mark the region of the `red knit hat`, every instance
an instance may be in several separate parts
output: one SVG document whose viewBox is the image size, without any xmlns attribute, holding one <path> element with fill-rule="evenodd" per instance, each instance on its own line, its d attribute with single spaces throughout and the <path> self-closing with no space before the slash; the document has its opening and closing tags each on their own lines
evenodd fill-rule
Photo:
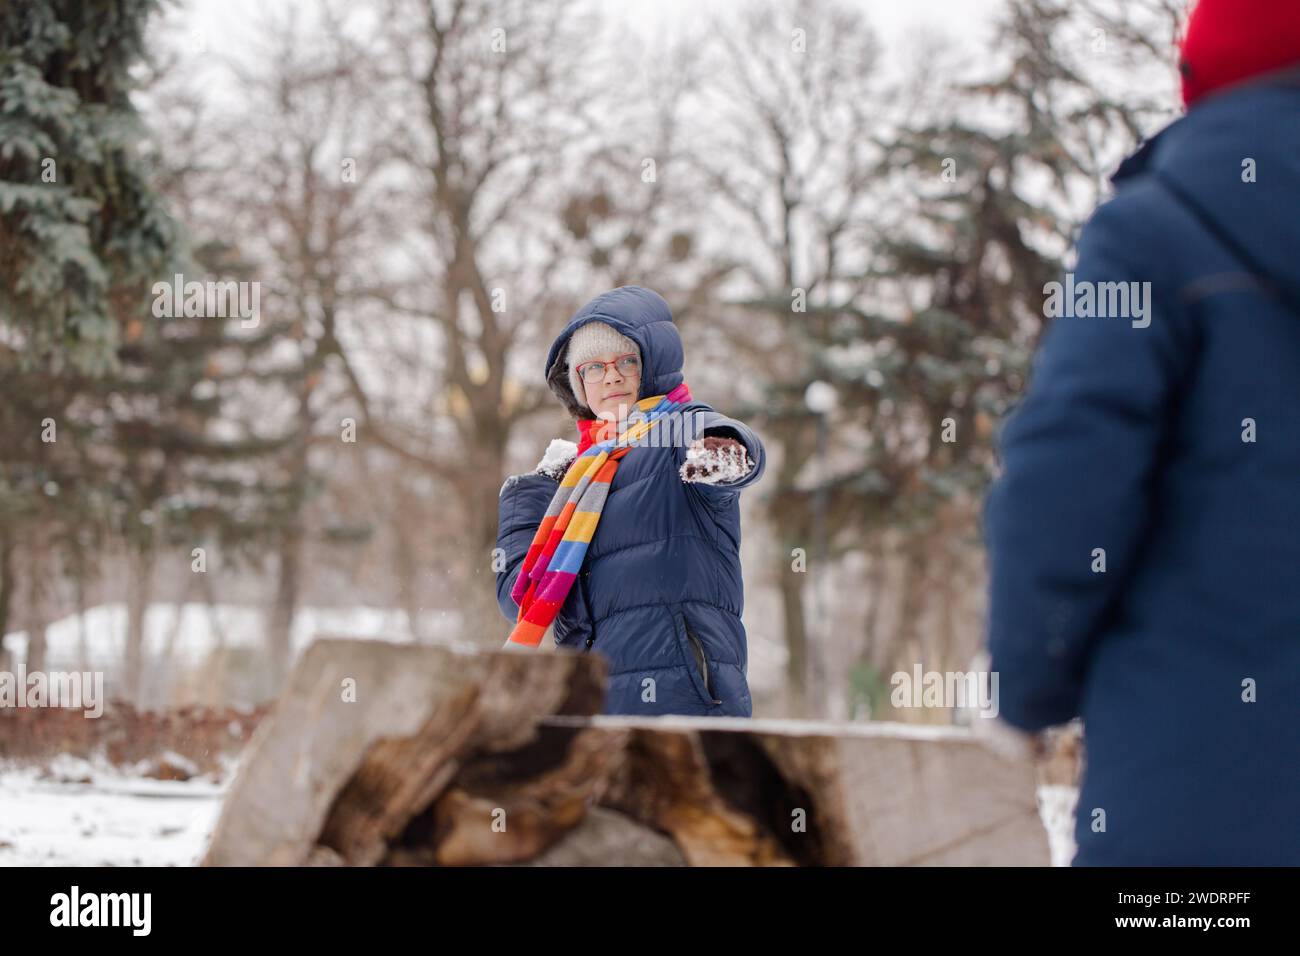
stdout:
<svg viewBox="0 0 1300 956">
<path fill-rule="evenodd" d="M 1292 65 L 1300 65 L 1300 4 L 1293 0 L 1198 0 L 1189 18 L 1180 61 L 1184 102 L 1189 106 L 1208 94 L 1256 76 Z"/>
</svg>

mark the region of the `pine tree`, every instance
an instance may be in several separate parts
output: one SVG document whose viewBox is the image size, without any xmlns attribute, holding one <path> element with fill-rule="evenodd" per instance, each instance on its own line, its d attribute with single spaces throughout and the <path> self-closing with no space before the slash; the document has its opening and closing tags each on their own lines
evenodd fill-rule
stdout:
<svg viewBox="0 0 1300 956">
<path fill-rule="evenodd" d="M 912 201 L 904 205 L 905 228 L 891 231 L 879 247 L 877 301 L 902 304 L 886 317 L 836 309 L 826 317 L 823 359 L 816 373 L 835 383 L 850 413 L 873 432 L 861 471 L 839 483 L 833 492 L 862 508 L 858 521 L 849 521 L 850 539 L 887 527 L 906 531 L 907 589 L 901 646 L 919 647 L 916 617 L 976 554 L 982 493 L 995 468 L 994 428 L 1023 388 L 1034 347 L 1043 328 L 1043 288 L 1060 275 L 1081 222 L 1103 195 L 1107 175 L 1151 123 L 1151 104 L 1142 98 L 1113 99 L 1086 69 L 1103 21 L 1123 40 L 1114 20 L 1098 21 L 1089 7 L 1055 0 L 1013 0 L 1001 18 L 994 44 L 1006 65 L 986 81 L 958 85 L 951 91 L 947 116 L 906 126 L 889 145 L 888 167 L 904 171 Z M 951 666 L 963 666 L 971 648 L 939 647 L 937 653 L 956 656 Z M 843 361 L 849 355 L 867 356 L 865 361 Z"/>
<path fill-rule="evenodd" d="M 130 103 L 130 67 L 143 54 L 145 22 L 156 7 L 155 0 L 77 3 L 72 0 L 43 0 L 4 7 L 0 15 L 0 373 L 6 398 L 0 434 L 7 451 L 0 473 L 0 524 L 9 554 L 32 528 L 53 523 L 69 538 L 89 527 L 98 496 L 91 472 L 83 472 L 90 450 L 76 444 L 68 413 L 77 405 L 86 376 L 110 374 L 126 320 L 142 308 L 149 278 L 159 274 L 176 249 L 176 231 L 149 187 L 135 147 L 142 131 Z M 8 575 L 0 590 L 12 595 L 15 583 Z"/>
<path fill-rule="evenodd" d="M 0 12 L 0 358 L 0 439 L 8 452 L 0 466 L 0 551 L 12 560 L 0 562 L 0 612 L 9 609 L 19 567 L 33 580 L 50 574 L 60 559 L 77 574 L 92 574 L 99 555 L 120 542 L 132 567 L 126 682 L 114 690 L 133 698 L 139 677 L 143 619 L 159 548 L 181 545 L 187 550 L 214 530 L 255 532 L 267 497 L 254 481 L 221 472 L 282 445 L 274 436 L 214 437 L 212 425 L 224 418 L 221 381 L 246 374 L 249 359 L 275 341 L 279 330 L 269 324 L 250 332 L 211 310 L 157 309 L 159 283 L 170 284 L 174 275 L 239 278 L 248 270 L 231 251 L 208 245 L 192 252 L 156 187 L 147 131 L 134 105 L 132 68 L 145 58 L 145 29 L 156 0 L 38 0 Z M 29 622 L 42 626 L 48 614 L 28 606 Z M 55 600 L 48 589 L 31 604 Z"/>
<path fill-rule="evenodd" d="M 1011 0 L 1000 19 L 989 76 L 976 83 L 938 79 L 931 105 L 871 131 L 860 162 L 854 176 L 869 183 L 876 228 L 869 234 L 865 268 L 849 269 L 835 246 L 805 225 L 806 246 L 792 242 L 785 290 L 775 283 L 742 305 L 779 318 L 794 332 L 784 374 L 770 376 L 765 405 L 765 429 L 781 438 L 785 464 L 770 483 L 769 509 L 779 541 L 824 547 L 831 563 L 852 552 L 901 558 L 906 568 L 900 628 L 883 647 L 864 646 L 857 687 L 878 687 L 891 655 L 920 652 L 922 614 L 960 596 L 953 576 L 974 577 L 980 501 L 995 464 L 992 430 L 1023 387 L 1030 357 L 1043 325 L 1043 285 L 1059 276 L 1076 230 L 1101 193 L 1108 172 L 1151 124 L 1148 98 L 1114 98 L 1085 70 L 1099 22 L 1115 44 L 1141 60 L 1119 13 L 1100 20 L 1093 7 L 1054 0 Z M 831 461 L 813 469 L 819 415 L 808 406 L 805 384 L 822 381 L 836 397 Z M 783 179 L 783 207 L 796 232 L 809 189 L 793 173 Z M 803 598 L 796 583 L 786 588 L 787 642 L 803 616 Z M 807 130 L 795 123 L 782 137 L 786 155 L 797 157 Z M 963 653 L 957 646 L 929 647 L 934 656 Z M 803 291 L 807 302 L 792 311 L 790 294 Z M 826 276 L 808 268 L 821 259 L 829 263 Z M 798 112 L 772 112 L 774 126 Z"/>
</svg>

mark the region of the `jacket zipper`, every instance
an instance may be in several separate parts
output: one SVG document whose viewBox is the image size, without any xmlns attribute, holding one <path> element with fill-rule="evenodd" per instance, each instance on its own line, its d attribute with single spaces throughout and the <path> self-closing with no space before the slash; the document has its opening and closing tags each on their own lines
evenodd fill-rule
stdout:
<svg viewBox="0 0 1300 956">
<path fill-rule="evenodd" d="M 594 620 L 591 611 L 591 604 L 587 584 L 587 580 L 588 572 L 582 571 L 579 576 L 580 586 L 591 630 L 591 631 L 585 642 L 585 650 L 589 652 L 596 638 Z"/>
<path fill-rule="evenodd" d="M 692 643 L 699 667 L 702 673 L 704 685 L 708 696 L 714 704 L 721 704 L 722 701 L 713 697 L 709 679 L 708 663 L 702 644 L 690 629 L 689 623 L 683 612 L 683 622 L 687 638 Z"/>
</svg>

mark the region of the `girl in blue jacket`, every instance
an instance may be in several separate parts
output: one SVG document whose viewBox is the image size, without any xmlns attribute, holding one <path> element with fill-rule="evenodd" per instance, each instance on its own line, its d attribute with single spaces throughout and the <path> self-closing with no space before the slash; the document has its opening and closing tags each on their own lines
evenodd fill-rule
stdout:
<svg viewBox="0 0 1300 956">
<path fill-rule="evenodd" d="M 555 440 L 533 473 L 509 477 L 500 489 L 498 547 L 506 558 L 496 582 L 498 603 L 513 628 L 509 643 L 535 646 L 545 633 L 553 633 L 555 645 L 607 657 L 609 670 L 605 714 L 751 716 L 740 556 L 739 492 L 760 479 L 766 465 L 763 444 L 750 428 L 693 399 L 684 380 L 682 342 L 665 299 L 648 289 L 627 285 L 602 294 L 578 311 L 550 346 L 544 377 L 577 424 L 579 442 Z"/>
</svg>

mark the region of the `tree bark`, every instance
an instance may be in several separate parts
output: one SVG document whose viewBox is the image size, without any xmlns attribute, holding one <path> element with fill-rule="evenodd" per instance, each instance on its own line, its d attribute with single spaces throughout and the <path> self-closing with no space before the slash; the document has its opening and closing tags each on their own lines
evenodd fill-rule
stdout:
<svg viewBox="0 0 1300 956">
<path fill-rule="evenodd" d="M 122 684 L 122 697 L 137 708 L 143 705 L 140 698 L 143 681 L 144 659 L 143 653 L 147 612 L 151 601 L 154 558 L 153 551 L 128 548 L 127 627 Z"/>
<path fill-rule="evenodd" d="M 789 549 L 783 549 L 784 553 L 778 556 L 777 579 L 779 583 L 783 621 L 783 631 L 787 652 L 786 677 L 790 713 L 800 715 L 806 714 L 806 677 L 808 666 L 808 642 L 803 597 L 803 587 L 806 574 L 793 571 L 790 565 Z"/>
<path fill-rule="evenodd" d="M 5 635 L 8 629 L 12 599 L 15 585 L 15 578 L 12 559 L 14 547 L 12 538 L 6 534 L 0 534 L 0 669 L 10 670 L 9 652 L 5 645 Z"/>
<path fill-rule="evenodd" d="M 278 693 L 288 672 L 292 655 L 292 631 L 299 600 L 301 576 L 301 550 L 302 534 L 295 517 L 292 525 L 284 530 L 279 540 L 276 589 L 267 624 L 267 651 L 270 663 L 269 686 L 264 689 L 271 698 Z"/>
</svg>

